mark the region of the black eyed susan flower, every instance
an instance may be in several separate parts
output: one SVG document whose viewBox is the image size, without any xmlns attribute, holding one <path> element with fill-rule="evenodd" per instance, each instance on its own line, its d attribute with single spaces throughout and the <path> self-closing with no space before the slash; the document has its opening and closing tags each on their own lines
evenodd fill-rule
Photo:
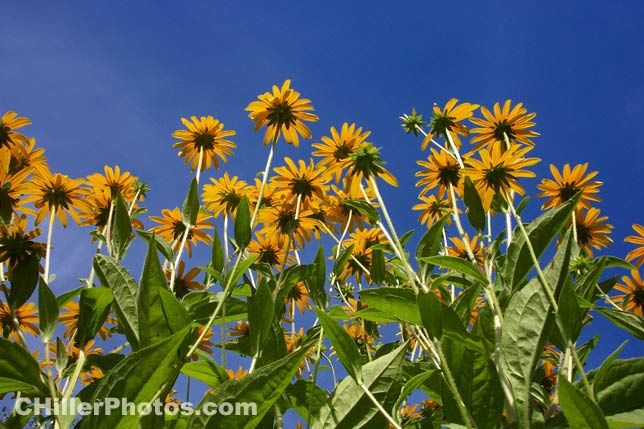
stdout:
<svg viewBox="0 0 644 429">
<path fill-rule="evenodd" d="M 312 134 L 305 122 L 318 122 L 318 117 L 310 112 L 314 110 L 310 100 L 299 97 L 300 93 L 290 88 L 291 81 L 286 79 L 281 88 L 274 85 L 271 92 L 266 92 L 258 96 L 258 100 L 252 102 L 244 109 L 249 112 L 249 118 L 255 122 L 254 131 L 266 126 L 264 144 L 275 143 L 282 134 L 286 142 L 297 147 L 299 143 L 299 136 L 306 138 L 311 138 Z"/>
<path fill-rule="evenodd" d="M 398 186 L 397 180 L 384 166 L 385 162 L 381 158 L 379 150 L 370 143 L 364 143 L 350 156 L 351 162 L 346 186 L 355 186 L 354 182 L 359 185 L 364 177 L 367 181 L 371 178 L 380 178 L 392 186 Z"/>
<path fill-rule="evenodd" d="M 640 275 L 638 270 L 631 270 L 630 276 L 622 276 L 622 284 L 615 285 L 615 289 L 623 293 L 613 297 L 612 300 L 619 304 L 623 309 L 644 318 L 644 283 Z"/>
<path fill-rule="evenodd" d="M 160 225 L 151 228 L 151 231 L 155 233 L 170 243 L 173 243 L 173 249 L 178 251 L 182 237 L 185 232 L 186 227 L 183 221 L 181 210 L 177 207 L 172 210 L 166 209 L 162 210 L 162 216 L 151 216 L 150 220 Z M 198 214 L 196 224 L 189 230 L 186 241 L 186 248 L 189 256 L 192 257 L 192 246 L 196 246 L 200 242 L 206 244 L 210 244 L 210 237 L 206 231 L 212 228 L 212 223 L 207 221 L 213 217 L 200 211 Z"/>
<path fill-rule="evenodd" d="M 452 245 L 447 248 L 448 255 L 457 257 L 469 260 L 469 255 L 467 251 L 467 247 L 463 239 L 456 237 L 452 237 L 450 240 Z M 483 267 L 484 259 L 484 248 L 482 244 L 478 239 L 478 235 L 470 239 L 466 236 L 465 239 L 475 258 L 478 265 Z"/>
<path fill-rule="evenodd" d="M 459 190 L 461 186 L 461 169 L 457 160 L 449 154 L 444 151 L 438 151 L 432 148 L 431 151 L 432 155 L 428 157 L 426 161 L 417 161 L 417 164 L 424 168 L 415 175 L 421 178 L 416 184 L 416 187 L 422 187 L 419 196 L 425 195 L 430 191 L 437 188 L 438 198 L 441 198 L 448 192 L 450 185 Z"/>
<path fill-rule="evenodd" d="M 135 196 L 135 186 L 139 179 L 126 171 L 121 172 L 120 168 L 118 165 L 113 168 L 109 166 L 104 166 L 104 174 L 96 173 L 87 176 L 87 183 L 93 190 L 106 193 L 112 201 L 120 193 L 126 201 L 130 201 Z"/>
<path fill-rule="evenodd" d="M 254 240 L 251 241 L 247 248 L 249 254 L 258 256 L 256 260 L 259 263 L 266 263 L 273 267 L 280 265 L 284 262 L 286 251 L 286 239 L 284 235 L 268 235 L 258 232 Z"/>
<path fill-rule="evenodd" d="M 209 355 L 212 355 L 215 345 L 212 341 L 213 335 L 212 329 L 208 329 L 203 339 L 199 344 L 198 349 L 204 352 Z M 205 328 L 204 326 L 199 326 L 198 331 L 198 335 L 201 336 Z M 191 360 L 198 360 L 198 355 L 192 355 Z"/>
<path fill-rule="evenodd" d="M 352 231 L 357 228 L 363 228 L 365 224 L 369 224 L 369 218 L 358 211 L 353 204 L 356 202 L 366 202 L 359 188 L 354 181 L 353 186 L 350 186 L 343 190 L 332 184 L 331 189 L 334 194 L 327 197 L 327 215 L 326 220 L 338 224 L 341 231 L 347 226 L 349 221 L 348 230 Z M 365 192 L 370 199 L 374 201 L 375 197 L 372 187 L 365 187 Z M 336 227 L 330 223 L 329 228 L 332 230 Z"/>
<path fill-rule="evenodd" d="M 300 281 L 293 286 L 287 295 L 285 302 L 287 305 L 289 312 L 292 311 L 292 306 L 295 305 L 300 312 L 300 313 L 304 314 L 305 311 L 312 308 L 312 301 L 310 297 L 306 286 L 304 282 Z"/>
<path fill-rule="evenodd" d="M 248 370 L 243 369 L 240 365 L 236 371 L 232 369 L 226 369 L 226 372 L 230 380 L 237 380 L 241 379 L 247 375 L 248 375 Z"/>
<path fill-rule="evenodd" d="M 368 229 L 359 229 L 353 232 L 345 243 L 346 247 L 354 246 L 352 253 L 353 258 L 349 259 L 340 276 L 342 281 L 346 281 L 350 276 L 354 277 L 356 282 L 360 282 L 360 279 L 363 278 L 370 282 L 369 272 L 365 272 L 364 268 L 370 269 L 372 260 L 373 246 L 387 242 L 386 238 L 380 228 L 372 228 Z"/>
<path fill-rule="evenodd" d="M 627 254 L 626 259 L 629 261 L 634 263 L 639 266 L 644 264 L 644 226 L 637 224 L 635 224 L 632 226 L 637 235 L 627 236 L 624 241 L 630 243 L 639 246 Z"/>
<path fill-rule="evenodd" d="M 315 234 L 318 226 L 318 220 L 313 217 L 313 213 L 307 208 L 300 209 L 298 218 L 296 215 L 296 208 L 294 204 L 283 204 L 260 211 L 258 218 L 263 225 L 261 232 L 266 235 L 283 235 L 286 239 L 291 233 L 295 241 L 300 247 L 304 247 L 305 243 L 311 240 Z"/>
<path fill-rule="evenodd" d="M 286 165 L 274 169 L 276 176 L 272 177 L 271 184 L 275 187 L 277 195 L 285 198 L 289 202 L 294 201 L 298 196 L 303 203 L 314 198 L 325 199 L 326 193 L 329 187 L 325 184 L 330 180 L 329 171 L 321 165 L 317 165 L 311 160 L 307 163 L 303 160 L 299 160 L 297 164 L 287 156 L 284 160 Z"/>
<path fill-rule="evenodd" d="M 264 187 L 260 204 L 261 204 L 261 208 L 271 207 L 278 204 L 280 199 L 276 193 L 275 187 L 268 182 L 267 182 Z M 254 180 L 254 185 L 248 185 L 251 186 L 250 195 L 250 203 L 253 205 L 257 204 L 260 193 L 261 185 L 261 180 L 256 178 Z"/>
<path fill-rule="evenodd" d="M 199 267 L 194 267 L 184 273 L 185 269 L 185 261 L 180 261 L 175 272 L 174 293 L 180 299 L 190 292 L 202 290 L 206 287 L 194 278 L 200 273 Z M 166 270 L 166 277 L 170 276 L 173 270 Z"/>
<path fill-rule="evenodd" d="M 9 170 L 10 174 L 15 174 L 23 170 L 26 170 L 31 173 L 35 170 L 48 168 L 46 158 L 44 154 L 45 149 L 41 148 L 36 148 L 36 140 L 31 137 L 25 145 L 13 145 L 3 150 L 9 150 L 11 153 L 11 158 Z"/>
<path fill-rule="evenodd" d="M 22 134 L 15 131 L 32 123 L 27 117 L 19 117 L 17 113 L 9 110 L 8 112 L 4 113 L 0 119 L 0 148 L 9 147 L 15 144 L 28 144 L 28 138 Z"/>
<path fill-rule="evenodd" d="M 0 262 L 8 263 L 11 268 L 33 255 L 45 256 L 46 248 L 46 244 L 34 241 L 34 239 L 40 235 L 41 231 L 37 228 L 31 231 L 27 231 L 27 218 L 23 215 L 10 224 L 4 224 L 0 225 Z"/>
<path fill-rule="evenodd" d="M 37 324 L 39 320 L 37 306 L 31 302 L 24 304 L 12 312 L 10 308 L 6 303 L 0 302 L 0 328 L 4 337 L 8 338 L 13 341 L 19 341 L 20 334 L 29 333 L 35 336 L 39 335 L 39 329 Z M 13 319 L 17 320 L 16 324 Z M 16 330 L 19 329 L 20 333 Z"/>
<path fill-rule="evenodd" d="M 250 334 L 250 326 L 248 322 L 244 321 L 239 321 L 229 330 L 229 335 L 233 337 L 248 337 Z"/>
<path fill-rule="evenodd" d="M 419 220 L 421 224 L 429 226 L 433 225 L 437 220 L 441 219 L 450 212 L 451 206 L 448 199 L 438 199 L 435 195 L 431 194 L 426 196 L 422 194 L 419 198 L 421 202 L 413 206 L 412 210 L 420 211 Z M 447 217 L 447 222 L 451 222 L 451 218 Z"/>
<path fill-rule="evenodd" d="M 589 208 L 591 202 L 599 202 L 600 200 L 597 195 L 602 182 L 591 180 L 598 174 L 596 171 L 586 174 L 588 167 L 588 163 L 575 165 L 572 170 L 569 164 L 565 164 L 561 173 L 552 163 L 549 167 L 554 179 L 543 179 L 538 187 L 542 192 L 537 196 L 549 199 L 543 204 L 542 209 L 546 209 L 559 206 L 567 201 L 579 192 L 581 192 L 581 196 L 578 203 L 578 207 Z"/>
<path fill-rule="evenodd" d="M 600 210 L 596 208 L 592 207 L 583 212 L 579 209 L 575 211 L 575 215 L 577 234 L 577 241 L 579 246 L 583 247 L 591 257 L 593 254 L 593 248 L 598 250 L 609 246 L 613 241 L 608 235 L 612 232 L 613 226 L 605 223 L 609 218 L 606 216 L 600 216 Z"/>
<path fill-rule="evenodd" d="M 532 121 L 537 113 L 527 113 L 527 109 L 523 107 L 523 103 L 519 103 L 512 107 L 512 100 L 505 100 L 502 109 L 498 101 L 493 108 L 493 115 L 486 107 L 481 107 L 481 112 L 485 118 L 471 118 L 470 121 L 479 127 L 470 129 L 471 134 L 477 134 L 471 141 L 475 146 L 475 150 L 488 146 L 495 142 L 505 143 L 506 139 L 511 143 L 521 143 L 531 145 L 535 144 L 531 139 L 540 135 L 530 129 L 536 125 Z M 504 145 L 501 150 L 505 150 L 507 145 Z"/>
<path fill-rule="evenodd" d="M 47 169 L 42 169 L 35 175 L 31 179 L 24 189 L 25 194 L 24 203 L 32 202 L 37 211 L 35 222 L 38 225 L 48 214 L 54 212 L 64 227 L 67 225 L 67 214 L 78 224 L 82 223 L 77 211 L 85 204 L 85 198 L 87 194 L 87 189 L 82 186 L 86 183 L 83 179 L 72 179 L 65 175 L 58 173 L 53 174 Z"/>
<path fill-rule="evenodd" d="M 357 127 L 355 123 L 349 124 L 344 122 L 339 133 L 335 127 L 330 128 L 331 136 L 324 136 L 321 138 L 322 142 L 312 144 L 313 148 L 317 149 L 312 154 L 313 156 L 320 157 L 319 165 L 329 169 L 335 176 L 336 183 L 338 182 L 343 172 L 350 164 L 350 155 L 355 152 L 362 143 L 368 138 L 371 133 L 370 131 L 363 131 L 362 127 Z"/>
<path fill-rule="evenodd" d="M 80 226 L 92 226 L 101 232 L 105 227 L 109 218 L 109 214 L 112 201 L 109 191 L 107 192 L 96 189 L 90 189 L 88 194 L 85 199 L 85 204 L 79 207 L 79 216 L 81 220 Z M 134 216 L 142 210 L 135 202 L 132 208 L 131 224 L 134 229 L 144 229 L 143 223 Z"/>
<path fill-rule="evenodd" d="M 244 180 L 239 180 L 237 176 L 230 177 L 226 172 L 222 177 L 218 179 L 211 178 L 211 184 L 205 184 L 202 196 L 203 201 L 206 208 L 213 213 L 216 218 L 223 214 L 230 214 L 235 212 L 237 207 L 243 196 L 249 196 L 252 192 L 251 188 Z"/>
<path fill-rule="evenodd" d="M 486 211 L 490 209 L 494 195 L 498 194 L 507 200 L 511 190 L 523 196 L 525 190 L 519 183 L 520 178 L 535 177 L 535 173 L 525 169 L 536 164 L 541 160 L 537 158 L 529 158 L 523 157 L 531 150 L 531 146 L 521 148 L 517 145 L 512 145 L 506 151 L 502 151 L 502 143 L 496 142 L 490 148 L 483 149 L 479 152 L 481 160 L 472 158 L 468 160 L 469 166 L 462 170 L 462 174 L 471 178 L 481 196 L 482 202 Z"/>
<path fill-rule="evenodd" d="M 480 107 L 477 104 L 465 103 L 458 104 L 458 99 L 452 97 L 445 105 L 442 109 L 435 103 L 433 107 L 433 115 L 429 125 L 430 129 L 422 144 L 421 149 L 425 150 L 434 136 L 441 136 L 448 138 L 447 133 L 449 132 L 457 148 L 461 146 L 459 135 L 465 136 L 469 134 L 467 127 L 462 122 L 471 117 L 474 111 Z"/>
<path fill-rule="evenodd" d="M 203 157 L 200 172 L 213 166 L 218 169 L 220 166 L 220 160 L 227 163 L 227 157 L 232 155 L 236 144 L 227 139 L 237 133 L 232 130 L 224 130 L 224 124 L 212 116 L 191 116 L 189 120 L 185 118 L 180 118 L 186 129 L 176 130 L 172 135 L 178 142 L 174 143 L 173 147 L 179 149 L 179 156 L 183 157 L 185 164 L 190 164 L 191 171 L 197 170 L 199 163 L 199 154 L 203 150 Z"/>
</svg>

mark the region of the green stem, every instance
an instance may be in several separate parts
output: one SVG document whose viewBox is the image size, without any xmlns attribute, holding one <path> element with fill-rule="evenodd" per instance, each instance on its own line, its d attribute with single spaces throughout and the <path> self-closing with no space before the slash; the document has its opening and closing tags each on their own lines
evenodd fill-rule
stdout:
<svg viewBox="0 0 644 429">
<path fill-rule="evenodd" d="M 358 384 L 362 389 L 367 396 L 373 403 L 384 417 L 389 421 L 390 425 L 397 429 L 402 429 L 401 427 L 393 418 L 382 406 L 375 397 L 369 390 L 364 383 L 360 382 Z"/>
</svg>

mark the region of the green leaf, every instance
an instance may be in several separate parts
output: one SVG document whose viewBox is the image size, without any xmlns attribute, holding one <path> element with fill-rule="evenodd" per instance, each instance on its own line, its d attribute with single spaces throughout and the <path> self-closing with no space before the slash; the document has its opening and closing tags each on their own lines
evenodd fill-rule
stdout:
<svg viewBox="0 0 644 429">
<path fill-rule="evenodd" d="M 567 421 L 572 428 L 582 428 L 597 429 L 609 427 L 599 407 L 589 398 L 563 377 L 561 375 L 558 379 L 558 395 L 560 404 Z"/>
<path fill-rule="evenodd" d="M 517 290 L 511 298 L 505 311 L 501 344 L 500 363 L 501 371 L 506 378 L 511 388 L 515 401 L 517 416 L 520 425 L 529 426 L 531 413 L 529 402 L 533 371 L 539 359 L 552 328 L 552 323 L 554 319 L 550 302 L 538 278 L 532 278 L 523 289 Z M 550 266 L 545 270 L 544 275 L 549 288 L 553 288 L 553 295 L 559 290 L 568 279 L 568 275 L 571 251 L 571 242 L 569 238 L 564 245 L 560 246 Z"/>
<path fill-rule="evenodd" d="M 202 354 L 199 360 L 186 363 L 181 369 L 181 373 L 187 376 L 198 380 L 213 388 L 216 388 L 229 379 L 229 377 L 224 368 L 220 366 L 206 354 Z"/>
<path fill-rule="evenodd" d="M 198 184 L 196 178 L 193 177 L 191 182 L 182 207 L 182 221 L 186 227 L 190 227 L 196 225 L 196 223 L 199 211 L 199 207 Z"/>
<path fill-rule="evenodd" d="M 617 326 L 625 330 L 640 339 L 644 340 L 644 318 L 641 317 L 632 313 L 608 308 L 596 308 L 596 311 L 601 314 Z"/>
<path fill-rule="evenodd" d="M 432 292 L 424 293 L 425 292 L 417 294 L 417 305 L 421 315 L 422 324 L 427 330 L 432 338 L 440 339 L 442 336 L 442 304 L 436 295 Z"/>
<path fill-rule="evenodd" d="M 540 216 L 526 227 L 527 232 L 537 257 L 541 255 L 559 232 L 563 226 L 569 219 L 576 204 L 579 198 L 579 194 L 557 208 L 549 210 Z M 514 238 L 508 250 L 503 267 L 500 273 L 508 285 L 511 285 L 512 289 L 518 288 L 526 278 L 534 265 L 532 260 L 523 234 L 515 233 Z"/>
<path fill-rule="evenodd" d="M 303 348 L 277 361 L 262 367 L 240 379 L 231 380 L 220 385 L 217 390 L 206 394 L 197 409 L 201 411 L 205 404 L 212 403 L 221 404 L 225 402 L 240 404 L 256 404 L 256 414 L 242 412 L 234 416 L 225 416 L 219 413 L 209 416 L 202 412 L 192 415 L 188 425 L 191 429 L 200 429 L 204 428 L 213 429 L 247 429 L 256 428 L 265 415 L 269 412 L 291 382 L 305 356 L 308 349 Z"/>
<path fill-rule="evenodd" d="M 259 284 L 254 296 L 248 302 L 248 316 L 250 328 L 251 349 L 251 353 L 254 357 L 259 354 L 270 332 L 274 315 L 274 304 L 271 291 L 266 280 L 262 280 Z"/>
<path fill-rule="evenodd" d="M 350 209 L 357 211 L 361 215 L 367 217 L 371 225 L 375 225 L 380 220 L 380 216 L 378 212 L 374 206 L 370 203 L 366 201 L 362 200 L 345 200 L 341 203 Z"/>
<path fill-rule="evenodd" d="M 179 332 L 129 355 L 119 363 L 100 380 L 92 396 L 92 402 L 108 397 L 115 398 L 123 398 L 134 403 L 150 402 L 160 392 L 159 398 L 163 399 L 173 384 L 179 372 L 189 346 L 195 338 L 196 330 L 193 326 L 186 326 Z M 127 413 L 113 412 L 109 414 L 90 415 L 83 420 L 82 428 L 100 429 L 125 428 L 138 427 L 141 417 L 135 413 L 131 416 Z"/>
<path fill-rule="evenodd" d="M 562 288 L 558 301 L 557 324 L 560 333 L 565 344 L 576 342 L 578 336 L 581 330 L 583 319 L 586 313 L 579 306 L 574 288 L 571 282 L 566 282 Z"/>
<path fill-rule="evenodd" d="M 487 285 L 487 280 L 485 276 L 478 267 L 463 258 L 452 256 L 433 256 L 420 259 L 424 262 L 434 265 L 445 267 L 469 276 Z"/>
<path fill-rule="evenodd" d="M 497 371 L 493 362 L 486 354 L 475 354 L 472 364 L 471 400 L 468 407 L 474 420 L 479 428 L 495 428 L 499 427 L 499 416 L 502 414 L 504 405 L 504 395 Z"/>
<path fill-rule="evenodd" d="M 48 386 L 42 381 L 40 369 L 38 364 L 27 350 L 17 344 L 0 337 L 0 394 L 19 391 L 29 395 L 44 397 L 48 395 Z"/>
<path fill-rule="evenodd" d="M 336 277 L 340 276 L 344 268 L 351 256 L 355 245 L 353 244 L 341 251 L 340 254 L 334 263 L 333 272 Z"/>
<path fill-rule="evenodd" d="M 342 325 L 329 316 L 321 309 L 314 307 L 315 311 L 320 323 L 323 328 L 326 335 L 329 338 L 340 361 L 350 375 L 359 383 L 363 382 L 362 367 L 362 359 L 359 351 L 355 343 Z"/>
<path fill-rule="evenodd" d="M 25 259 L 18 262 L 11 272 L 11 289 L 9 293 L 7 302 L 11 308 L 16 309 L 23 305 L 32 295 L 37 285 L 39 278 L 39 269 L 40 259 L 37 254 L 32 253 Z"/>
<path fill-rule="evenodd" d="M 408 322 L 417 325 L 421 325 L 422 323 L 420 314 L 416 305 L 416 297 L 412 290 L 399 288 L 387 287 L 360 291 L 361 300 L 369 306 L 377 309 L 403 322 Z"/>
<path fill-rule="evenodd" d="M 169 290 L 161 288 L 159 291 L 159 296 L 163 313 L 165 318 L 165 320 L 170 332 L 174 334 L 182 329 L 191 322 L 190 316 L 181 303 Z"/>
<path fill-rule="evenodd" d="M 56 337 L 56 367 L 60 374 L 67 367 L 68 359 L 66 348 L 60 337 Z"/>
<path fill-rule="evenodd" d="M 210 266 L 215 270 L 220 273 L 223 271 L 225 261 L 224 260 L 224 255 L 222 242 L 216 229 L 214 229 L 212 246 Z"/>
<path fill-rule="evenodd" d="M 467 330 L 454 310 L 442 304 L 442 329 L 443 335 L 452 339 L 466 348 L 470 350 L 476 351 L 482 354 L 486 354 L 486 350 L 481 339 Z"/>
<path fill-rule="evenodd" d="M 373 249 L 372 254 L 372 260 L 370 270 L 370 276 L 373 283 L 377 284 L 381 284 L 384 280 L 386 272 L 386 265 L 384 255 L 382 249 Z"/>
<path fill-rule="evenodd" d="M 182 302 L 189 314 L 192 320 L 200 324 L 205 324 L 210 318 L 220 300 L 223 299 L 223 292 L 215 293 L 203 291 L 196 291 L 187 294 L 183 297 Z M 248 305 L 246 301 L 230 296 L 226 300 L 224 307 L 225 311 L 214 321 L 215 325 L 224 321 L 223 313 L 225 313 L 225 321 L 228 322 L 239 320 L 247 317 L 248 313 Z"/>
<path fill-rule="evenodd" d="M 58 305 L 59 310 L 66 304 L 80 294 L 82 290 L 83 290 L 87 287 L 83 286 L 82 286 L 75 289 L 66 292 L 56 297 L 57 307 Z"/>
<path fill-rule="evenodd" d="M 471 225 L 479 231 L 484 231 L 486 224 L 486 214 L 480 197 L 475 186 L 469 176 L 465 176 L 464 181 L 464 195 L 463 199 L 467 208 L 466 213 Z"/>
<path fill-rule="evenodd" d="M 55 330 L 59 315 L 58 308 L 55 296 L 44 280 L 41 279 L 39 287 L 38 301 L 39 315 L 39 324 L 41 335 L 43 342 L 49 342 L 50 339 Z"/>
<path fill-rule="evenodd" d="M 113 300 L 112 292 L 109 288 L 99 287 L 93 288 L 85 288 L 81 293 L 79 305 L 79 312 L 77 330 L 75 337 L 75 345 L 80 348 L 84 347 L 86 343 L 94 338 L 104 323 L 110 311 Z"/>
<path fill-rule="evenodd" d="M 225 281 L 226 284 L 235 284 L 242 276 L 255 262 L 258 256 L 257 254 L 249 254 L 240 262 L 234 272 L 232 270 L 227 273 Z M 232 278 L 229 280 L 230 276 Z"/>
<path fill-rule="evenodd" d="M 285 393 L 289 400 L 291 407 L 295 409 L 301 417 L 306 421 L 309 417 L 309 411 L 312 416 L 318 413 L 321 408 L 327 400 L 327 392 L 316 385 L 310 380 L 303 379 L 299 379 L 296 383 L 288 386 Z"/>
<path fill-rule="evenodd" d="M 157 248 L 166 259 L 170 261 L 174 261 L 174 253 L 170 245 L 166 240 L 159 236 L 151 232 L 142 230 L 136 230 L 137 235 L 138 235 L 149 245 L 150 240 L 154 239 L 156 243 Z"/>
<path fill-rule="evenodd" d="M 111 233 L 112 251 L 112 255 L 116 260 L 120 260 L 124 257 L 133 237 L 133 233 L 130 216 L 124 200 L 120 193 L 115 200 L 114 213 L 113 229 Z"/>
<path fill-rule="evenodd" d="M 434 267 L 421 261 L 422 258 L 434 256 L 438 254 L 441 249 L 442 243 L 443 228 L 449 216 L 450 215 L 446 215 L 431 226 L 418 243 L 416 250 L 416 256 L 421 274 L 425 277 Z"/>
<path fill-rule="evenodd" d="M 414 376 L 407 381 L 404 385 L 402 389 L 398 398 L 391 409 L 389 414 L 399 423 L 401 423 L 399 411 L 403 404 L 412 393 L 416 390 L 426 381 L 430 378 L 436 375 L 438 371 L 434 369 L 432 370 L 425 371 Z"/>
<path fill-rule="evenodd" d="M 108 256 L 98 254 L 94 257 L 93 264 L 97 277 L 103 286 L 111 289 L 114 297 L 114 308 L 118 319 L 118 323 L 134 351 L 138 350 L 139 344 L 139 325 L 137 303 L 138 286 L 127 270 L 123 267 L 114 259 Z"/>
<path fill-rule="evenodd" d="M 326 264 L 323 246 L 320 246 L 314 260 L 313 267 L 309 277 L 305 282 L 308 288 L 309 293 L 319 307 L 326 308 L 328 300 L 325 289 L 326 273 Z"/>
<path fill-rule="evenodd" d="M 354 379 L 348 377 L 341 381 L 313 421 L 312 429 L 325 429 L 348 428 L 354 429 L 381 428 L 387 427 L 387 422 Z M 403 344 L 395 350 L 364 365 L 363 370 L 364 384 L 383 407 L 387 410 L 392 409 L 399 396 L 403 383 L 403 363 L 407 350 L 407 344 Z"/>
<path fill-rule="evenodd" d="M 608 356 L 597 370 L 594 375 L 592 383 L 594 393 L 597 395 L 598 391 L 598 387 L 603 383 L 606 375 L 611 366 L 626 345 L 628 341 L 624 341 L 615 351 Z"/>
<path fill-rule="evenodd" d="M 146 347 L 159 341 L 171 335 L 172 331 L 168 325 L 162 306 L 160 294 L 160 290 L 168 288 L 166 279 L 159 261 L 156 249 L 156 240 L 150 240 L 142 272 L 137 300 L 139 335 L 139 343 L 141 347 Z"/>
<path fill-rule="evenodd" d="M 616 360 L 608 367 L 598 371 L 593 382 L 593 387 L 596 393 L 598 404 L 610 425 L 614 427 L 639 427 L 644 426 L 644 395 L 642 395 L 642 386 L 644 386 L 644 358 Z"/>
<path fill-rule="evenodd" d="M 243 250 L 250 242 L 251 238 L 250 213 L 248 200 L 246 196 L 243 196 L 238 204 L 235 219 L 234 230 L 234 234 L 237 245 Z"/>
</svg>

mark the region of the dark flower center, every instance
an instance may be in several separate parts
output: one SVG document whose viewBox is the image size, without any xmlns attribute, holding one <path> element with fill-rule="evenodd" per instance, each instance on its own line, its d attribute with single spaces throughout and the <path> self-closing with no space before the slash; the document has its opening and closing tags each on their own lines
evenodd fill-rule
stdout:
<svg viewBox="0 0 644 429">
<path fill-rule="evenodd" d="M 343 141 L 342 144 L 337 147 L 333 154 L 334 157 L 337 161 L 345 159 L 349 157 L 349 156 L 353 151 L 352 152 L 352 147 L 350 145 Z"/>
<path fill-rule="evenodd" d="M 448 165 L 441 168 L 438 173 L 440 183 L 447 188 L 450 184 L 456 186 L 460 179 L 460 167 L 455 164 L 451 164 L 453 165 Z"/>
<path fill-rule="evenodd" d="M 580 189 L 575 186 L 575 182 L 571 183 L 565 182 L 562 187 L 561 185 L 560 192 L 560 197 L 562 201 L 562 202 L 566 202 L 579 192 Z"/>
<path fill-rule="evenodd" d="M 639 307 L 640 309 L 644 309 L 644 287 L 638 287 L 633 291 L 632 298 L 632 299 L 635 305 Z"/>
<path fill-rule="evenodd" d="M 434 115 L 431 122 L 431 127 L 433 132 L 438 135 L 446 135 L 447 130 L 451 131 L 455 124 L 453 119 L 453 117 L 448 116 L 446 112 L 444 112 L 438 115 Z"/>
<path fill-rule="evenodd" d="M 203 133 L 196 136 L 194 140 L 195 147 L 198 149 L 210 150 L 214 148 L 215 139 L 214 135 L 207 133 Z"/>
<path fill-rule="evenodd" d="M 578 223 L 576 227 L 577 229 L 577 238 L 578 244 L 583 246 L 587 244 L 591 241 L 592 237 L 592 230 L 588 227 L 587 226 L 580 223 Z"/>
<path fill-rule="evenodd" d="M 9 143 L 12 143 L 9 133 L 11 129 L 7 126 L 0 122 L 0 147 L 3 147 L 8 146 Z"/>
<path fill-rule="evenodd" d="M 181 221 L 177 221 L 173 223 L 173 238 L 177 240 L 178 240 L 182 239 L 182 237 L 186 229 L 186 226 Z M 192 230 L 190 230 L 187 235 L 186 241 L 188 241 L 192 238 L 193 232 L 192 234 Z"/>
<path fill-rule="evenodd" d="M 299 195 L 303 197 L 312 197 L 313 187 L 311 182 L 308 178 L 304 177 L 299 177 L 292 181 L 291 182 L 291 189 L 294 194 Z"/>
<path fill-rule="evenodd" d="M 284 126 L 288 127 L 295 122 L 295 115 L 293 114 L 291 106 L 286 102 L 281 103 L 277 103 L 268 108 L 269 113 L 268 118 L 270 125 Z"/>
<path fill-rule="evenodd" d="M 295 219 L 295 211 L 284 211 L 279 214 L 278 221 L 278 228 L 282 234 L 289 234 L 295 231 L 299 226 L 299 220 Z"/>
<path fill-rule="evenodd" d="M 276 250 L 271 247 L 261 248 L 259 261 L 262 263 L 266 263 L 270 265 L 276 265 L 280 262 L 278 259 Z"/>
<path fill-rule="evenodd" d="M 485 174 L 485 178 L 487 185 L 491 188 L 496 192 L 498 192 L 509 185 L 509 180 L 513 177 L 510 173 L 511 169 L 503 165 L 499 165 L 491 168 L 487 170 Z"/>
<path fill-rule="evenodd" d="M 47 190 L 44 196 L 44 200 L 47 202 L 50 207 L 62 207 L 66 209 L 68 208 L 71 201 L 68 194 L 66 187 L 54 187 Z"/>
<path fill-rule="evenodd" d="M 494 133 L 496 140 L 504 142 L 506 135 L 509 140 L 513 140 L 515 136 L 512 126 L 505 118 L 501 121 L 496 123 L 495 126 Z"/>
</svg>

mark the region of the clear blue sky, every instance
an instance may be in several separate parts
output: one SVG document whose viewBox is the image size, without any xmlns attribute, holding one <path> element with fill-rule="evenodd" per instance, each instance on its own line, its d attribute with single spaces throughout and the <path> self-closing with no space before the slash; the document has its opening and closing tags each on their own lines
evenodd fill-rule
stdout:
<svg viewBox="0 0 644 429">
<path fill-rule="evenodd" d="M 263 165 L 266 153 L 242 108 L 272 84 L 291 77 L 294 87 L 313 101 L 321 120 L 311 128 L 318 138 L 331 126 L 354 121 L 373 131 L 372 137 L 400 182 L 400 190 L 387 189 L 384 197 L 398 208 L 394 214 L 400 230 L 419 228 L 411 208 L 415 201 L 415 161 L 420 158 L 419 141 L 402 133 L 397 116 L 415 107 L 428 113 L 433 102 L 443 103 L 452 96 L 486 105 L 508 98 L 524 102 L 529 110 L 538 112 L 536 129 L 542 134 L 533 153 L 545 161 L 535 168 L 539 176 L 547 175 L 548 164 L 589 162 L 603 182 L 601 208 L 615 225 L 613 254 L 623 257 L 629 247 L 622 242 L 634 222 L 644 223 L 644 190 L 642 183 L 644 92 L 643 3 L 631 1 L 601 2 L 402 2 L 158 2 L 146 1 L 77 2 L 17 2 L 5 3 L 0 31 L 0 110 L 16 110 L 35 122 L 28 130 L 46 150 L 52 168 L 74 176 L 84 176 L 115 162 L 147 181 L 152 189 L 147 205 L 152 215 L 181 203 L 190 174 L 171 147 L 171 132 L 180 126 L 180 116 L 212 114 L 237 131 L 238 155 L 227 166 L 227 170 L 250 179 Z M 86 275 L 89 264 L 87 230 L 57 228 L 52 270 L 60 276 L 54 287 L 57 292 L 76 285 L 75 278 Z M 616 331 L 599 343 L 603 356 L 628 336 Z M 309 156 L 309 141 L 298 152 L 281 144 L 277 156 Z M 642 355 L 642 346 L 633 337 L 625 355 Z M 531 191 L 538 181 L 525 183 Z"/>
</svg>

